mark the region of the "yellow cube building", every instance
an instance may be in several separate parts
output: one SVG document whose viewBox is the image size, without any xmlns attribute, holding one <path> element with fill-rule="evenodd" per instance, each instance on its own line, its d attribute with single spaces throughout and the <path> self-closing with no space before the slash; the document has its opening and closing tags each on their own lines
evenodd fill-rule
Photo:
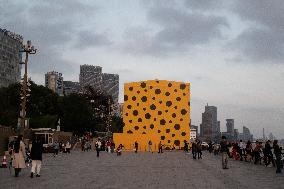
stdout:
<svg viewBox="0 0 284 189">
<path fill-rule="evenodd" d="M 189 142 L 190 136 L 190 83 L 161 80 L 149 80 L 140 82 L 126 83 L 124 87 L 123 121 L 124 123 L 123 133 L 113 133 L 113 139 L 116 145 L 122 144 L 126 150 L 133 150 L 135 141 L 137 141 L 139 145 L 139 151 L 147 151 L 148 147 L 148 141 L 151 140 L 152 144 L 152 150 L 157 151 L 160 140 L 165 147 L 172 148 L 179 148 L 183 146 L 184 141 Z"/>
</svg>

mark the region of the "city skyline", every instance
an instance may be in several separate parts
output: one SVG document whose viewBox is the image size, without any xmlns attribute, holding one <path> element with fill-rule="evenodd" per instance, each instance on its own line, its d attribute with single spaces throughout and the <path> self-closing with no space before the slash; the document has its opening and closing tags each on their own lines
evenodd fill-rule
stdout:
<svg viewBox="0 0 284 189">
<path fill-rule="evenodd" d="M 39 51 L 29 62 L 29 74 L 36 83 L 44 85 L 44 74 L 52 69 L 64 74 L 65 80 L 79 81 L 79 66 L 83 64 L 90 64 L 104 67 L 104 71 L 108 73 L 116 73 L 120 75 L 120 102 L 122 102 L 124 83 L 142 80 L 155 79 L 178 80 L 191 83 L 192 98 L 191 105 L 191 117 L 194 125 L 199 125 L 201 121 L 201 114 L 206 103 L 218 107 L 218 118 L 221 122 L 221 130 L 225 130 L 225 119 L 231 118 L 235 120 L 235 128 L 240 129 L 246 125 L 257 138 L 262 137 L 262 128 L 280 138 L 284 137 L 284 112 L 283 108 L 284 80 L 283 62 L 284 54 L 283 46 L 284 42 L 282 21 L 284 17 L 284 2 L 276 0 L 272 2 L 262 1 L 258 2 L 217 0 L 216 2 L 191 0 L 183 1 L 168 1 L 166 5 L 163 1 L 126 1 L 122 3 L 114 1 L 79 1 L 75 0 L 55 2 L 33 1 L 14 1 L 0 0 L 0 27 L 17 33 L 23 36 L 25 40 L 31 39 Z"/>
</svg>

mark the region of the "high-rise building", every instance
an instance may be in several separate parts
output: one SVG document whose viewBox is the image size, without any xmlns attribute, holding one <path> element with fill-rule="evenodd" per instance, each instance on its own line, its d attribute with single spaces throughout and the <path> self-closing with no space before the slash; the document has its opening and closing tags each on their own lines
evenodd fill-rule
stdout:
<svg viewBox="0 0 284 189">
<path fill-rule="evenodd" d="M 190 136 L 190 83 L 160 80 L 152 80 L 148 81 L 143 81 L 124 84 L 124 95 L 123 120 L 125 125 L 123 128 L 123 133 L 114 133 L 113 137 L 115 144 L 121 144 L 128 150 L 133 150 L 133 144 L 137 141 L 139 145 L 139 150 L 143 151 L 147 150 L 149 139 L 152 143 L 153 150 L 157 151 L 159 142 L 167 148 L 181 148 L 185 141 L 189 142 Z"/>
<path fill-rule="evenodd" d="M 5 87 L 11 84 L 18 82 L 20 79 L 21 72 L 20 68 L 21 68 L 19 63 L 22 61 L 22 53 L 19 51 L 22 49 L 23 43 L 23 37 L 19 35 L 9 31 L 0 28 L 0 87 Z"/>
<path fill-rule="evenodd" d="M 81 65 L 80 68 L 80 74 L 79 78 L 80 86 L 83 88 L 87 86 L 91 86 L 96 90 L 103 92 L 104 94 L 112 96 L 112 101 L 113 99 L 114 104 L 118 109 L 118 105 L 119 87 L 119 75 L 115 74 L 102 73 L 102 67 L 98 66 L 88 65 Z"/>
<path fill-rule="evenodd" d="M 231 136 L 234 136 L 234 119 L 226 119 L 227 134 Z"/>
<path fill-rule="evenodd" d="M 50 71 L 52 72 L 47 72 L 45 75 L 45 86 L 50 89 L 54 92 L 61 96 L 63 96 L 63 80 L 62 73 L 61 73 L 54 71 Z"/>
<path fill-rule="evenodd" d="M 78 93 L 80 91 L 80 87 L 79 82 L 67 81 L 63 81 L 64 95 L 69 96 L 67 95 Z"/>
<path fill-rule="evenodd" d="M 220 123 L 217 119 L 217 107 L 213 106 L 208 106 L 208 103 L 205 107 L 205 111 L 206 112 L 202 113 L 202 122 L 200 125 L 200 135 L 202 138 L 203 139 L 207 141 L 219 141 L 220 139 Z"/>
</svg>

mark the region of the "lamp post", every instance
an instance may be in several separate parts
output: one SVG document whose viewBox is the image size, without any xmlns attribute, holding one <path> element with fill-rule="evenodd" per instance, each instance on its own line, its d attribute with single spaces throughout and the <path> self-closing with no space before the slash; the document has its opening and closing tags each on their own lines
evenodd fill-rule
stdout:
<svg viewBox="0 0 284 189">
<path fill-rule="evenodd" d="M 30 87 L 30 83 L 28 83 L 27 70 L 28 58 L 29 54 L 35 54 L 37 50 L 32 45 L 30 40 L 29 39 L 25 45 L 23 45 L 23 49 L 19 52 L 24 52 L 25 54 L 25 61 L 20 63 L 20 64 L 24 64 L 25 66 L 24 78 L 23 79 L 21 91 L 21 101 L 22 99 L 21 106 L 20 116 L 21 120 L 20 131 L 21 131 L 26 128 L 26 109 L 27 97 L 31 95 L 29 94 L 30 90 L 28 87 L 29 85 Z"/>
</svg>

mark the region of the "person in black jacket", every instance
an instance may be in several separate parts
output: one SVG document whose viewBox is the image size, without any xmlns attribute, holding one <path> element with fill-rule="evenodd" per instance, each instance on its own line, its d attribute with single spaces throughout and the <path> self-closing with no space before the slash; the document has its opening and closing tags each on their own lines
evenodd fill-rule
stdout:
<svg viewBox="0 0 284 189">
<path fill-rule="evenodd" d="M 40 177 L 40 171 L 42 163 L 43 144 L 42 143 L 40 139 L 35 139 L 32 144 L 31 153 L 32 164 L 31 173 L 30 177 L 33 178 L 33 177 L 36 172 L 36 177 Z"/>
<path fill-rule="evenodd" d="M 281 173 L 281 150 L 278 144 L 278 140 L 274 140 L 273 145 L 274 153 L 276 157 L 276 164 L 277 170 L 276 168 L 276 173 Z"/>
</svg>

